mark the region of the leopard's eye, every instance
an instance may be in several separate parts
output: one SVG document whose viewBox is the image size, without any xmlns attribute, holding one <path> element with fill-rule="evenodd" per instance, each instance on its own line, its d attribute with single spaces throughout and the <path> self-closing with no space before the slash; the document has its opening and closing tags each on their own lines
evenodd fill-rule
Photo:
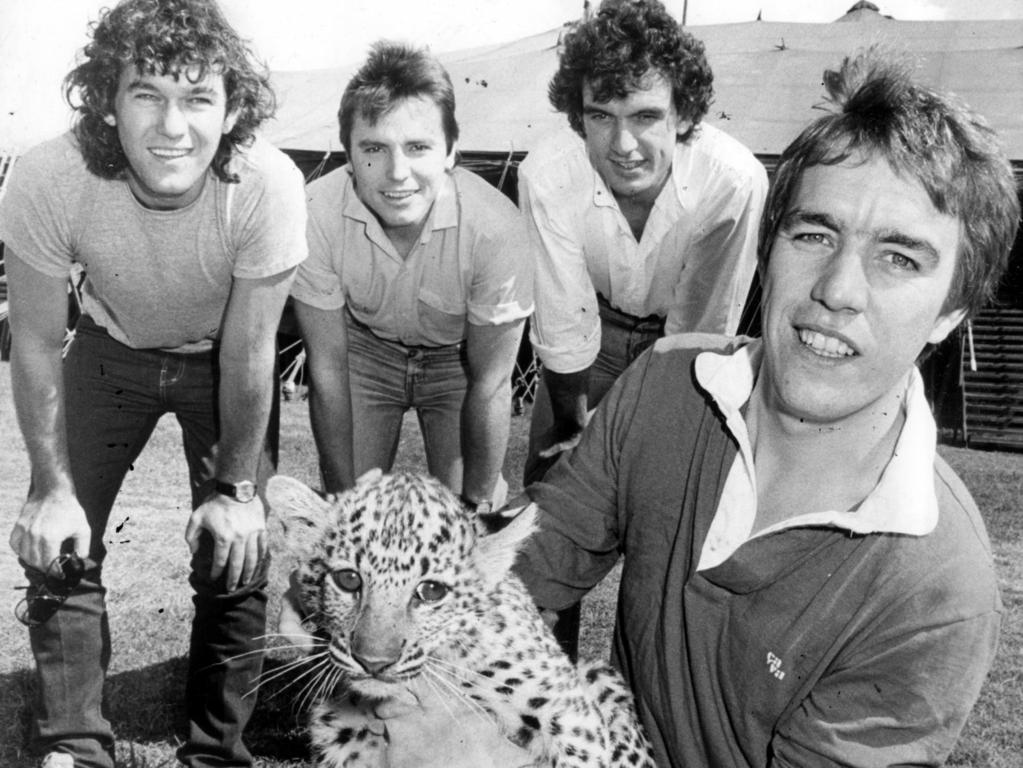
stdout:
<svg viewBox="0 0 1023 768">
<path fill-rule="evenodd" d="M 330 574 L 335 585 L 344 592 L 351 593 L 358 592 L 362 586 L 362 579 L 358 572 L 352 569 L 343 569 Z"/>
<path fill-rule="evenodd" d="M 424 602 L 429 603 L 437 602 L 445 597 L 448 591 L 448 586 L 436 581 L 426 580 L 419 583 L 414 591 L 417 598 Z"/>
</svg>

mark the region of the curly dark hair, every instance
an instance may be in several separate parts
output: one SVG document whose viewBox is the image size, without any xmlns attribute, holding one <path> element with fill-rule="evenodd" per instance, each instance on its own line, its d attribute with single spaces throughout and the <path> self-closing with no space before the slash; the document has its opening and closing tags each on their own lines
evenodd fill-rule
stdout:
<svg viewBox="0 0 1023 768">
<path fill-rule="evenodd" d="M 401 100 L 411 98 L 425 98 L 436 104 L 440 110 L 447 148 L 449 154 L 459 135 L 459 129 L 455 116 L 455 95 L 449 75 L 441 63 L 426 48 L 419 48 L 400 42 L 382 40 L 374 42 L 366 61 L 351 79 L 344 90 L 338 112 L 340 141 L 351 155 L 350 139 L 356 116 L 361 117 L 373 126 Z"/>
<path fill-rule="evenodd" d="M 211 167 L 222 181 L 236 182 L 239 178 L 227 168 L 235 150 L 251 143 L 258 126 L 273 114 L 277 106 L 266 66 L 257 62 L 247 44 L 230 25 L 214 0 L 122 0 L 115 8 L 105 10 L 91 29 L 92 41 L 83 48 L 83 59 L 64 79 L 65 98 L 76 113 L 74 131 L 89 171 L 105 178 L 122 178 L 129 164 L 115 128 L 104 121 L 113 112 L 120 76 L 124 66 L 134 66 L 141 74 L 183 76 L 200 80 L 210 72 L 223 73 L 227 113 L 238 112 L 233 129 L 222 137 Z"/>
<path fill-rule="evenodd" d="M 571 128 L 584 137 L 582 93 L 584 84 L 590 84 L 596 101 L 601 102 L 624 98 L 632 91 L 646 87 L 646 76 L 652 72 L 660 73 L 671 84 L 674 106 L 679 117 L 692 123 L 692 127 L 679 141 L 686 141 L 707 112 L 713 98 L 713 75 L 704 52 L 704 45 L 681 27 L 658 0 L 604 0 L 594 17 L 574 23 L 562 39 L 558 70 L 548 86 L 549 101 L 557 110 L 567 114 Z"/>
<path fill-rule="evenodd" d="M 1012 167 L 998 138 L 984 119 L 958 100 L 914 82 L 911 63 L 901 55 L 874 46 L 844 60 L 837 70 L 824 71 L 824 83 L 828 98 L 837 110 L 813 122 L 783 151 L 765 207 L 759 238 L 759 259 L 763 271 L 771 247 L 807 168 L 838 164 L 850 159 L 884 158 L 899 175 L 921 182 L 937 212 L 958 217 L 961 227 L 960 245 L 952 283 L 943 307 L 943 313 L 964 309 L 970 316 L 992 300 L 1007 263 L 1019 225 L 1020 207 Z"/>
</svg>

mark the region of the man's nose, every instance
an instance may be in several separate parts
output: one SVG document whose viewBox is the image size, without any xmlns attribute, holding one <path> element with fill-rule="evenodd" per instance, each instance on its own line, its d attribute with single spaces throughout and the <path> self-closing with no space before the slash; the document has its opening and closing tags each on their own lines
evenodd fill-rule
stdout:
<svg viewBox="0 0 1023 768">
<path fill-rule="evenodd" d="M 812 289 L 811 298 L 835 312 L 861 312 L 867 307 L 870 289 L 865 256 L 858 248 L 846 245 L 836 250 L 821 267 L 820 273 Z"/>
<path fill-rule="evenodd" d="M 173 101 L 169 101 L 165 105 L 162 110 L 159 123 L 159 129 L 162 134 L 169 137 L 178 137 L 184 135 L 187 131 L 187 121 L 183 112 Z"/>
<path fill-rule="evenodd" d="M 624 123 L 618 123 L 614 126 L 612 138 L 612 149 L 618 154 L 623 155 L 627 155 L 634 151 L 638 145 L 636 139 L 628 125 Z"/>
<path fill-rule="evenodd" d="M 388 167 L 389 177 L 393 180 L 399 181 L 408 177 L 410 166 L 409 160 L 403 151 L 397 150 L 391 154 Z"/>
</svg>

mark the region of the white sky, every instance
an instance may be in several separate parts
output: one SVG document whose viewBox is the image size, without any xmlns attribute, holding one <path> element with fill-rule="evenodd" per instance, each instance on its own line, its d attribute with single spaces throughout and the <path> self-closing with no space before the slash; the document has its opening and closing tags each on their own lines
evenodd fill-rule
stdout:
<svg viewBox="0 0 1023 768">
<path fill-rule="evenodd" d="M 556 27 L 581 15 L 583 0 L 282 0 L 220 0 L 229 18 L 273 69 L 314 69 L 360 62 L 372 41 L 386 36 L 428 45 L 438 52 L 508 41 Z M 56 120 L 66 122 L 66 109 L 61 102 L 60 83 L 86 39 L 87 26 L 102 7 L 112 5 L 115 0 L 0 0 L 0 151 L 26 144 L 25 125 L 43 125 L 48 132 Z M 760 12 L 764 21 L 831 22 L 843 14 L 856 0 L 687 0 L 686 21 L 691 25 L 753 21 Z M 904 20 L 1023 18 L 1023 0 L 874 0 L 882 12 Z M 664 0 L 671 11 L 681 20 L 686 0 Z"/>
</svg>

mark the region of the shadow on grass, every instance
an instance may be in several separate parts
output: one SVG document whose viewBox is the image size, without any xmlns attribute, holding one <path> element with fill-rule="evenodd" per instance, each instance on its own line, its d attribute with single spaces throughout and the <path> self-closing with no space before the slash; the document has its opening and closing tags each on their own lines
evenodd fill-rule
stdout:
<svg viewBox="0 0 1023 768">
<path fill-rule="evenodd" d="M 104 689 L 105 715 L 110 721 L 117 740 L 119 754 L 135 745 L 165 745 L 164 753 L 184 742 L 187 731 L 184 697 L 187 662 L 183 656 L 109 676 Z M 270 656 L 264 666 L 264 675 L 275 678 L 260 687 L 258 704 L 246 731 L 246 743 L 255 757 L 278 761 L 302 760 L 308 756 L 306 737 L 303 726 L 306 713 L 297 711 L 295 704 L 296 695 L 288 685 L 288 674 L 274 676 L 287 661 Z M 28 768 L 36 765 L 41 755 L 30 753 L 32 702 L 36 693 L 34 670 L 23 669 L 0 675 L 0 720 L 0 766 L 7 768 Z"/>
</svg>

